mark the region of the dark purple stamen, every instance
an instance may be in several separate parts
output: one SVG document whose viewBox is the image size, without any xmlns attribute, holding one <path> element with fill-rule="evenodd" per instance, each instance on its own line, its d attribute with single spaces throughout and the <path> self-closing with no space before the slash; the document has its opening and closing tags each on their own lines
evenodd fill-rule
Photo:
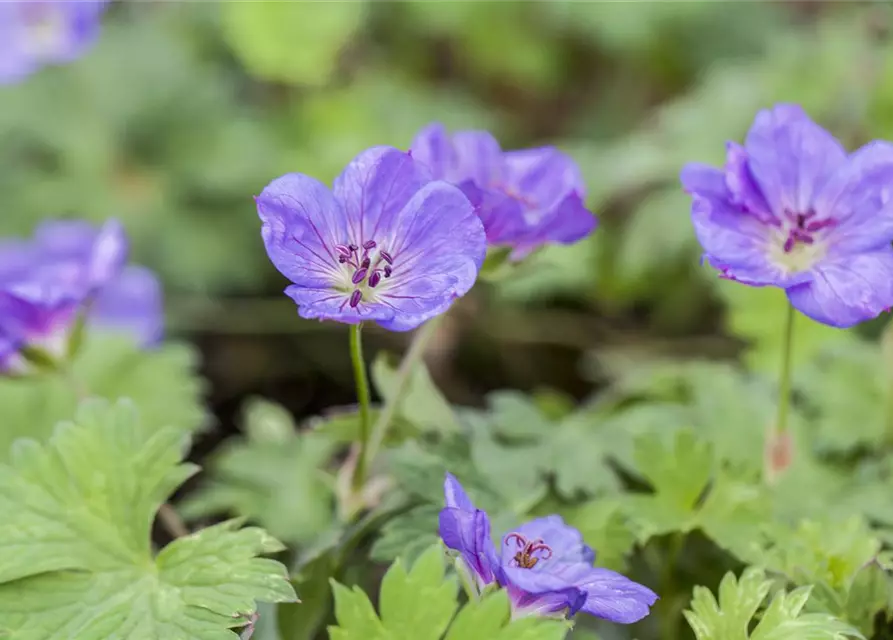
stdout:
<svg viewBox="0 0 893 640">
<path fill-rule="evenodd" d="M 339 254 L 346 257 L 350 257 L 352 252 L 346 245 L 335 245 L 335 249 L 337 250 Z"/>
<path fill-rule="evenodd" d="M 338 256 L 338 261 L 343 264 L 344 263 L 348 262 L 349 258 L 350 257 L 342 254 Z"/>
<path fill-rule="evenodd" d="M 367 257 L 363 259 L 361 264 L 361 268 L 366 269 L 368 269 L 371 265 L 371 260 Z"/>
<path fill-rule="evenodd" d="M 380 251 L 380 255 L 382 259 L 390 265 L 394 264 L 393 263 L 393 259 L 391 255 L 386 251 Z"/>
<path fill-rule="evenodd" d="M 358 245 L 352 243 L 348 245 L 348 247 L 351 252 L 355 252 L 359 250 L 359 249 Z"/>
<path fill-rule="evenodd" d="M 373 288 L 377 286 L 381 279 L 381 271 L 376 269 L 372 273 L 369 278 L 369 286 Z"/>
<path fill-rule="evenodd" d="M 351 295 L 349 302 L 351 308 L 356 308 L 362 299 L 363 297 L 361 290 L 354 290 Z"/>
<path fill-rule="evenodd" d="M 364 280 L 368 271 L 367 268 L 361 268 L 354 273 L 352 277 L 352 281 L 354 284 L 358 284 Z"/>
<path fill-rule="evenodd" d="M 541 560 L 547 560 L 551 558 L 553 554 L 552 548 L 541 539 L 531 541 L 521 534 L 515 533 L 509 533 L 505 539 L 505 544 L 509 544 L 513 539 L 519 551 L 514 555 L 513 559 L 519 567 L 528 569 L 532 568 Z M 539 558 L 533 554 L 538 552 L 542 552 Z"/>
<path fill-rule="evenodd" d="M 368 251 L 376 247 L 377 245 L 375 241 L 373 240 L 368 240 L 370 241 L 366 241 L 363 245 L 363 248 Z"/>
<path fill-rule="evenodd" d="M 389 278 L 392 274 L 392 270 L 390 266 L 386 265 L 384 268 L 384 276 L 385 278 Z"/>
<path fill-rule="evenodd" d="M 799 214 L 786 210 L 783 215 L 794 225 L 788 231 L 788 235 L 783 245 L 783 251 L 790 254 L 798 242 L 807 245 L 811 245 L 815 243 L 815 239 L 812 234 L 829 227 L 833 227 L 837 222 L 833 219 L 826 219 L 810 222 L 808 221 L 816 216 L 816 212 L 811 210 L 805 213 Z"/>
</svg>

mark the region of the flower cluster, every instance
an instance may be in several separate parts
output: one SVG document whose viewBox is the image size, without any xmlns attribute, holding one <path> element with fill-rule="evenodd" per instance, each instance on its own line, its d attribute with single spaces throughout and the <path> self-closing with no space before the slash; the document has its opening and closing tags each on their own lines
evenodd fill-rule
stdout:
<svg viewBox="0 0 893 640">
<path fill-rule="evenodd" d="M 476 508 L 456 478 L 448 473 L 444 484 L 445 506 L 439 517 L 439 534 L 447 547 L 458 553 L 460 570 L 479 592 L 492 583 L 505 588 L 510 598 L 514 617 L 529 615 L 573 615 L 583 612 L 618 623 L 633 623 L 646 616 L 658 596 L 651 590 L 613 571 L 594 567 L 595 552 L 585 544 L 579 531 L 569 526 L 557 515 L 535 519 L 504 535 L 498 552 L 492 543 L 490 521 L 486 513 Z"/>
<path fill-rule="evenodd" d="M 0 84 L 17 82 L 46 65 L 67 63 L 81 56 L 94 42 L 99 32 L 100 18 L 106 7 L 108 0 L 13 0 L 0 3 Z"/>
<path fill-rule="evenodd" d="M 693 196 L 692 219 L 706 258 L 724 277 L 750 285 L 783 287 L 792 305 L 804 314 L 826 325 L 848 327 L 873 318 L 893 304 L 893 144 L 875 141 L 850 154 L 831 135 L 811 120 L 798 105 L 781 105 L 758 113 L 743 146 L 729 141 L 724 169 L 697 164 L 686 165 L 680 176 L 685 190 Z"/>
<path fill-rule="evenodd" d="M 36 350 L 53 359 L 65 358 L 72 333 L 78 322 L 86 322 L 88 327 L 128 332 L 143 345 L 148 346 L 160 340 L 163 328 L 161 287 L 155 276 L 144 268 L 126 265 L 128 244 L 122 228 L 116 221 L 109 221 L 98 229 L 83 221 L 54 221 L 41 224 L 31 241 L 6 241 L 0 244 L 0 371 L 20 372 L 26 369 L 26 352 Z"/>
<path fill-rule="evenodd" d="M 565 154 L 552 147 L 503 152 L 493 136 L 483 131 L 462 131 L 449 135 L 441 124 L 428 125 L 417 135 L 411 146 L 413 156 L 428 166 L 436 178 L 446 180 L 462 189 L 474 206 L 484 226 L 489 245 L 512 247 L 512 258 L 517 260 L 547 243 L 573 243 L 590 234 L 596 227 L 597 219 L 584 206 L 585 186 L 576 164 Z"/>
</svg>

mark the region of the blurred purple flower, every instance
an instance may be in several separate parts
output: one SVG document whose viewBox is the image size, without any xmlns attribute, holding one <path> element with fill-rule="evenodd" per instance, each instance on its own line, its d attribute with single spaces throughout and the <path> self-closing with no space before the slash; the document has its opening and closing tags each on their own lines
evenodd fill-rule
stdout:
<svg viewBox="0 0 893 640">
<path fill-rule="evenodd" d="M 792 305 L 807 316 L 830 326 L 848 327 L 870 319 L 893 305 L 893 144 L 876 140 L 849 155 L 835 138 L 811 120 L 799 106 L 782 104 L 758 113 L 743 146 L 729 141 L 725 168 L 719 169 L 699 164 L 686 165 L 680 176 L 685 190 L 693 196 L 692 219 L 706 259 L 727 278 L 754 286 L 774 286 L 784 288 Z"/>
<path fill-rule="evenodd" d="M 412 156 L 427 165 L 435 176 L 459 186 L 474 205 L 486 231 L 489 244 L 513 248 L 512 258 L 517 260 L 547 243 L 572 244 L 591 233 L 597 225 L 597 218 L 584 206 L 585 186 L 576 165 L 571 158 L 553 147 L 547 147 L 518 151 L 503 152 L 493 136 L 484 131 L 462 131 L 449 135 L 442 125 L 435 123 L 424 128 L 416 137 L 411 146 Z"/>
<path fill-rule="evenodd" d="M 113 220 L 97 228 L 84 221 L 53 221 L 41 224 L 30 241 L 6 241 L 0 244 L 0 371 L 21 362 L 20 350 L 26 346 L 39 347 L 55 357 L 63 355 L 75 321 L 83 311 L 89 326 L 129 332 L 145 347 L 157 343 L 163 331 L 162 299 L 161 288 L 154 275 L 141 267 L 125 266 L 128 246 L 122 226 Z"/>
<path fill-rule="evenodd" d="M 456 478 L 447 473 L 444 487 L 445 505 L 439 516 L 439 533 L 446 546 L 458 553 L 461 560 L 460 567 L 480 590 L 494 582 L 506 588 L 512 604 L 513 616 L 565 614 L 570 617 L 580 611 L 618 623 L 633 623 L 645 617 L 658 596 L 649 589 L 613 571 L 594 567 L 595 552 L 585 544 L 579 531 L 567 525 L 556 515 L 536 519 L 503 536 L 499 555 L 492 544 L 489 518 L 484 511 L 476 509 Z"/>
<path fill-rule="evenodd" d="M 70 62 L 82 55 L 93 43 L 99 33 L 100 19 L 108 1 L 74 0 L 13 0 L 0 3 L 0 84 L 8 84 L 20 81 L 45 65 Z"/>
<path fill-rule="evenodd" d="M 285 291 L 298 305 L 301 317 L 354 324 L 372 320 L 388 330 L 406 331 L 443 312 L 472 287 L 486 252 L 485 233 L 463 192 L 444 182 L 432 181 L 428 170 L 406 153 L 389 147 L 375 147 L 358 155 L 334 181 L 333 190 L 305 174 L 287 174 L 271 182 L 256 199 L 264 243 L 271 261 L 293 284 Z"/>
</svg>

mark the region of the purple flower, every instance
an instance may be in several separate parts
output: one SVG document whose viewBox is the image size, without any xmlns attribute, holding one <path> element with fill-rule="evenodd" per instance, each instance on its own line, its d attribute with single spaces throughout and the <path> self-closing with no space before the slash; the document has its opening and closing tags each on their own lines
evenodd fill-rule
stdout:
<svg viewBox="0 0 893 640">
<path fill-rule="evenodd" d="M 485 233 L 467 198 L 458 189 L 444 182 L 433 181 L 427 169 L 405 152 L 389 147 L 376 147 L 359 154 L 335 180 L 332 191 L 316 180 L 303 174 L 287 174 L 271 182 L 256 199 L 266 250 L 272 262 L 293 284 L 284 291 L 296 302 L 303 318 L 334 320 L 351 324 L 372 320 L 388 330 L 406 331 L 447 310 L 452 303 L 472 287 L 486 252 Z"/>
<path fill-rule="evenodd" d="M 15 369 L 22 364 L 21 349 L 27 346 L 40 348 L 55 358 L 64 355 L 71 331 L 80 314 L 84 313 L 89 327 L 129 332 L 146 347 L 160 340 L 163 328 L 161 288 L 153 273 L 140 267 L 125 265 L 128 249 L 123 229 L 117 221 L 109 221 L 98 229 L 83 221 L 54 221 L 41 224 L 31 241 L 7 241 L 0 244 L 0 370 Z"/>
<path fill-rule="evenodd" d="M 618 623 L 633 623 L 646 616 L 658 596 L 651 590 L 615 572 L 606 569 L 593 567 L 595 552 L 585 544 L 579 531 L 569 526 L 557 515 L 536 519 L 503 536 L 498 555 L 492 543 L 489 518 L 485 512 L 476 509 L 456 478 L 447 473 L 444 487 L 446 507 L 440 512 L 439 527 L 440 535 L 446 546 L 459 553 L 461 570 L 471 577 L 479 590 L 494 582 L 507 590 L 512 604 L 513 616 L 566 614 L 570 617 L 580 611 Z"/>
<path fill-rule="evenodd" d="M 0 3 L 0 84 L 18 82 L 45 65 L 67 63 L 81 56 L 92 44 L 98 35 L 101 16 L 108 1 L 72 0 L 13 0 Z"/>
<path fill-rule="evenodd" d="M 461 131 L 449 136 L 443 126 L 435 123 L 422 130 L 412 143 L 411 152 L 415 158 L 428 165 L 436 178 L 446 180 L 460 187 L 474 205 L 487 233 L 487 240 L 491 245 L 512 247 L 512 259 L 519 259 L 547 243 L 571 244 L 590 234 L 596 228 L 597 218 L 584 206 L 585 187 L 576 164 L 565 154 L 552 147 L 503 152 L 498 142 L 488 133 L 481 131 Z"/>
<path fill-rule="evenodd" d="M 798 105 L 781 105 L 759 112 L 742 146 L 729 141 L 725 168 L 720 169 L 693 163 L 684 168 L 680 177 L 685 190 L 693 196 L 692 220 L 707 260 L 727 278 L 755 286 L 774 286 L 784 288 L 792 305 L 804 314 L 829 326 L 848 327 L 873 318 L 893 304 L 893 144 L 876 140 L 849 155 L 831 135 L 812 121 Z"/>
</svg>

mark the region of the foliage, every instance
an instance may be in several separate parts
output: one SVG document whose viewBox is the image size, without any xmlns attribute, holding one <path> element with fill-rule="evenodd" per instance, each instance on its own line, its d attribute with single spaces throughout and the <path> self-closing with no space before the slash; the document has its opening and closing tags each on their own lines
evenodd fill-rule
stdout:
<svg viewBox="0 0 893 640">
<path fill-rule="evenodd" d="M 698 640 L 786 640 L 842 640 L 848 637 L 862 637 L 856 630 L 827 614 L 809 613 L 802 612 L 810 593 L 810 587 L 801 587 L 789 593 L 782 591 L 776 592 L 757 625 L 749 632 L 750 622 L 769 593 L 772 584 L 760 569 L 748 568 L 737 581 L 733 574 L 727 574 L 720 583 L 718 599 L 704 587 L 696 587 L 690 610 L 684 612 Z"/>
<path fill-rule="evenodd" d="M 160 637 L 202 640 L 235 637 L 226 630 L 245 625 L 258 600 L 276 602 L 295 599 L 281 564 L 255 556 L 280 551 L 283 546 L 259 528 L 241 528 L 232 520 L 175 541 L 155 555 L 150 548 L 150 526 L 157 508 L 177 486 L 197 470 L 193 465 L 181 464 L 183 434 L 175 429 L 161 429 L 146 438 L 131 405 L 84 404 L 75 423 L 60 424 L 48 445 L 22 439 L 14 447 L 10 466 L 0 466 L 0 505 L 8 516 L 0 528 L 4 542 L 0 555 L 0 627 L 14 638 L 57 638 Z"/>
<path fill-rule="evenodd" d="M 453 619 L 457 606 L 456 598 L 457 586 L 452 580 L 444 577 L 444 552 L 438 543 L 431 547 L 417 559 L 411 570 L 407 572 L 399 559 L 392 564 L 382 581 L 379 601 L 380 617 L 365 594 L 357 588 L 350 589 L 333 582 L 337 627 L 329 628 L 330 637 L 334 640 L 364 639 L 395 640 L 406 638 L 418 638 L 422 640 L 473 640 L 477 639 L 520 640 L 547 640 L 562 638 L 568 628 L 564 621 L 529 618 L 510 622 L 508 600 L 504 592 L 490 594 L 480 601 L 466 604 Z"/>
</svg>

